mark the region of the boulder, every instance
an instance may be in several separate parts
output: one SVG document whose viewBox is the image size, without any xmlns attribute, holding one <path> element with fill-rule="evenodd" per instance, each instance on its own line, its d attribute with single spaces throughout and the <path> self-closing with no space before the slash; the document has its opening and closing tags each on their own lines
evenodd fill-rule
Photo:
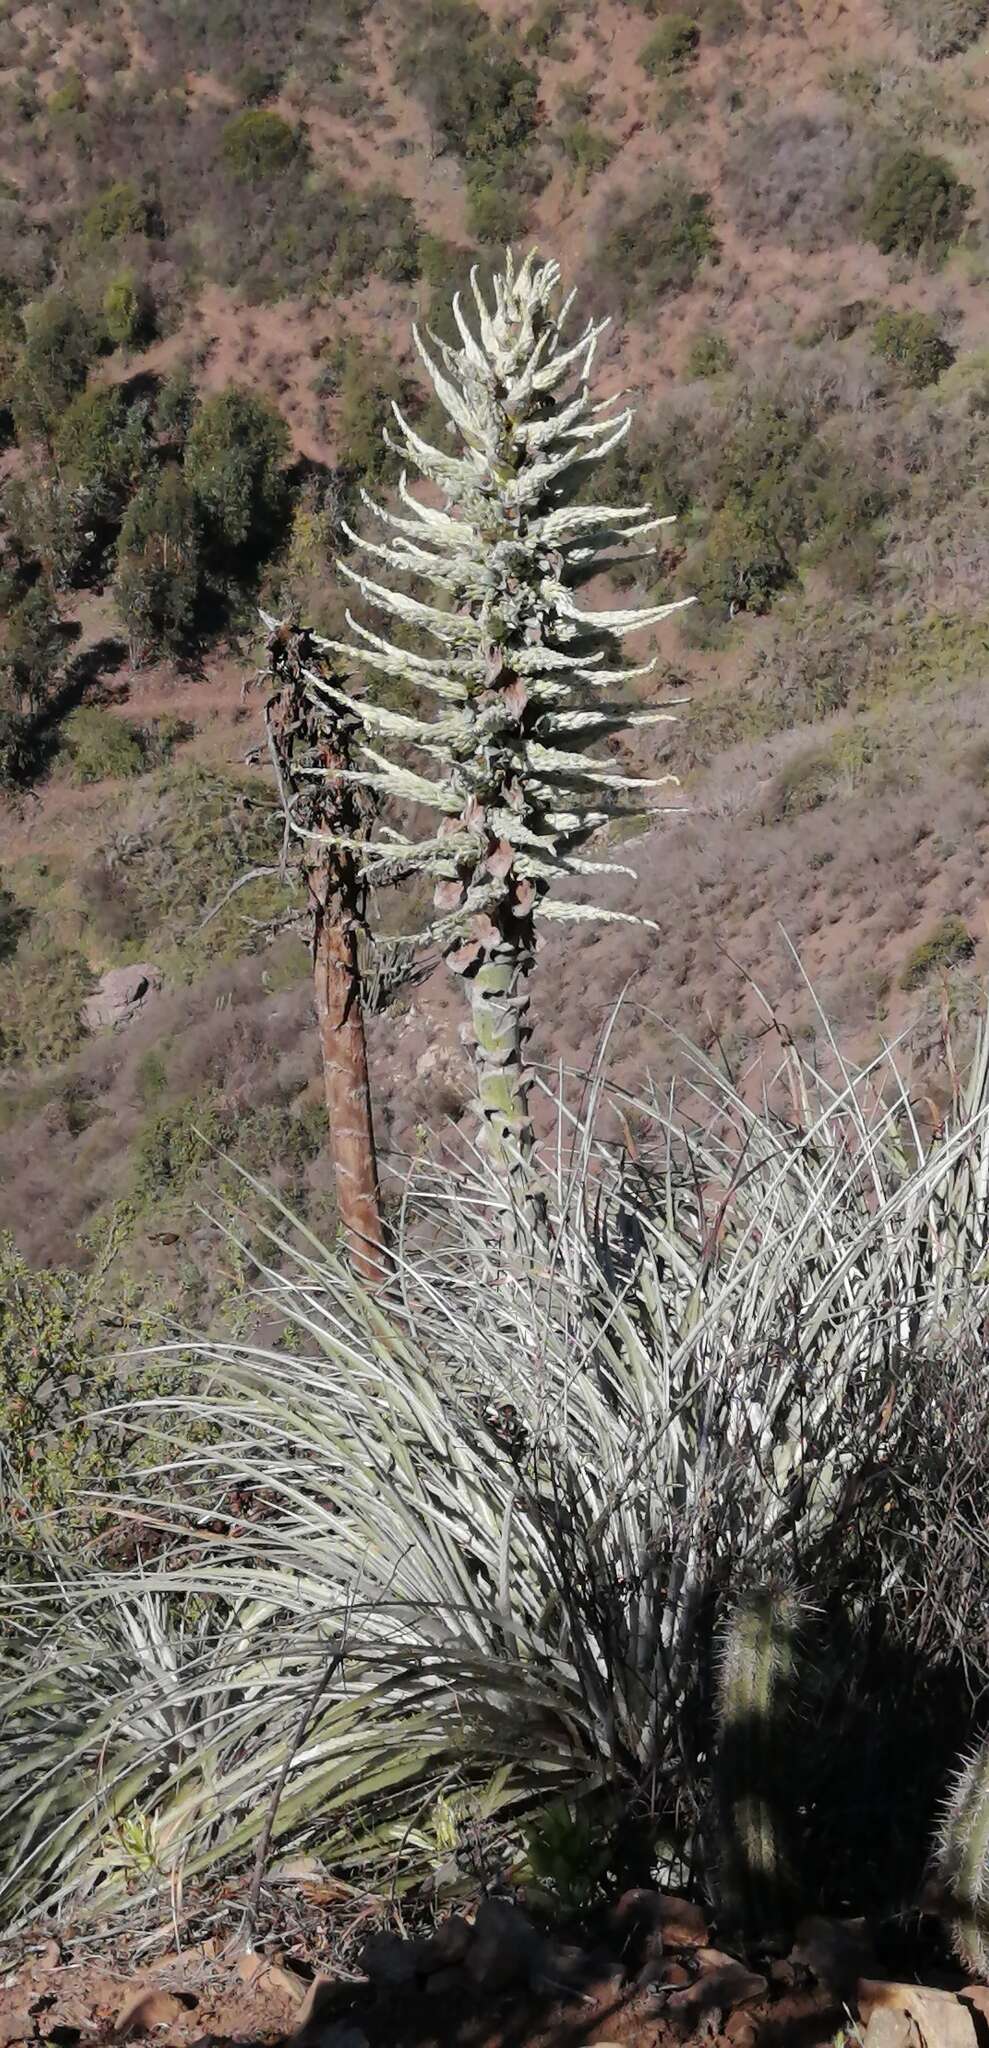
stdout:
<svg viewBox="0 0 989 2048">
<path fill-rule="evenodd" d="M 96 989 L 84 1002 L 82 1010 L 83 1023 L 92 1031 L 104 1028 L 117 1028 L 131 1022 L 162 989 L 162 976 L 157 968 L 148 963 L 130 967 L 122 967 L 109 970 L 103 975 Z"/>
<path fill-rule="evenodd" d="M 852 1991 L 860 1979 L 877 1979 L 880 1972 L 869 1929 L 864 1919 L 840 1919 L 812 1915 L 799 1923 L 789 1961 L 808 1969 L 822 1986 L 843 1998 Z"/>
<path fill-rule="evenodd" d="M 468 1949 L 464 1966 L 468 1977 L 477 1988 L 496 1993 L 527 1983 L 538 1970 L 544 1946 L 542 1937 L 518 1907 L 506 1900 L 490 1898 L 483 1901 L 476 1915 L 472 1940 Z"/>
<path fill-rule="evenodd" d="M 977 2036 L 971 2007 L 950 1991 L 906 1983 L 863 1979 L 858 1984 L 856 1996 L 860 2019 L 865 2022 L 865 2040 L 871 2048 L 976 2048 Z"/>
</svg>

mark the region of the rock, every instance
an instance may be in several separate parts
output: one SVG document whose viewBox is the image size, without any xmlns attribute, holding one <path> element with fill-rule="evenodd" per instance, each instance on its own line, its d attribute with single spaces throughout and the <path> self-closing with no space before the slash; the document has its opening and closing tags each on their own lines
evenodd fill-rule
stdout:
<svg viewBox="0 0 989 2048">
<path fill-rule="evenodd" d="M 727 2019 L 724 2029 L 725 2038 L 734 2044 L 734 2048 L 753 2048 L 758 2032 L 757 2024 L 751 2016 L 742 2010 L 735 2010 Z"/>
<path fill-rule="evenodd" d="M 263 1987 L 265 1992 L 280 1995 L 293 2014 L 304 2001 L 308 1988 L 304 1979 L 283 1967 L 276 1957 L 269 1957 L 249 1949 L 237 1959 L 237 1973 L 246 1983 Z"/>
<path fill-rule="evenodd" d="M 419 1971 L 418 1945 L 396 1934 L 384 1932 L 370 1936 L 360 1952 L 359 1963 L 371 1983 L 378 1989 L 389 1989 L 413 1983 Z"/>
<path fill-rule="evenodd" d="M 474 1986 L 497 1993 L 530 1979 L 543 1949 L 543 1940 L 526 1916 L 510 1902 L 498 1899 L 485 1899 L 479 1908 L 475 1919 L 473 1935 L 465 1961 L 466 1972 Z"/>
<path fill-rule="evenodd" d="M 670 1990 L 682 1988 L 691 1982 L 690 1973 L 683 1964 L 658 1956 L 648 1958 L 636 1977 L 634 1987 L 637 1992 L 651 1987 Z"/>
<path fill-rule="evenodd" d="M 861 2039 L 870 2048 L 919 2048 L 919 2036 L 913 2021 L 907 2013 L 880 2008 L 872 2016 Z"/>
<path fill-rule="evenodd" d="M 417 1944 L 417 1968 L 426 1975 L 451 1969 L 464 1961 L 473 1936 L 473 1929 L 463 1917 L 455 1914 L 437 1925 L 431 1936 Z"/>
<path fill-rule="evenodd" d="M 707 2010 L 717 2010 L 725 2014 L 764 1996 L 769 1988 L 767 1979 L 748 1970 L 741 1963 L 731 1962 L 723 1967 L 707 1971 L 685 1988 L 671 1992 L 666 2004 L 670 2010 L 700 2015 Z"/>
<path fill-rule="evenodd" d="M 95 991 L 87 998 L 82 1007 L 82 1020 L 91 1032 L 106 1027 L 115 1028 L 127 1024 L 159 993 L 162 986 L 162 977 L 157 967 L 147 964 L 108 970 L 102 977 Z"/>
<path fill-rule="evenodd" d="M 311 1982 L 296 2015 L 296 2027 L 292 2039 L 297 2048 L 305 2048 L 305 2044 L 320 2042 L 338 2018 L 341 2004 L 349 2006 L 353 1997 L 353 1985 L 324 1974 L 319 1974 Z"/>
<path fill-rule="evenodd" d="M 960 2000 L 969 2006 L 977 2013 L 983 2017 L 989 2019 L 989 1985 L 982 1983 L 976 1983 L 965 1987 L 957 1994 Z"/>
<path fill-rule="evenodd" d="M 702 1946 L 695 1951 L 694 1960 L 700 1972 L 740 1967 L 739 1958 L 718 1949 Z"/>
<path fill-rule="evenodd" d="M 612 1911 L 610 1925 L 613 1932 L 626 1944 L 640 1937 L 644 1938 L 650 1952 L 655 1953 L 664 1948 L 693 1948 L 705 1945 L 709 1936 L 706 1917 L 700 1907 L 679 1896 L 643 1889 L 634 1889 L 623 1894 Z"/>
<path fill-rule="evenodd" d="M 529 1973 L 529 1980 L 533 1989 L 549 1989 L 583 1991 L 602 1969 L 601 1957 L 592 1957 L 579 1947 L 559 1941 L 544 1941 L 534 1951 Z"/>
<path fill-rule="evenodd" d="M 878 1977 L 880 1968 L 866 1921 L 862 1919 L 835 1919 L 822 1916 L 812 1916 L 802 1921 L 796 1929 L 796 1940 L 790 1953 L 789 1962 L 808 1968 L 821 1985 L 841 1996 L 851 1992 L 860 1978 L 873 1979 Z"/>
<path fill-rule="evenodd" d="M 166 2026 L 185 2016 L 187 2009 L 176 1995 L 166 1990 L 143 1987 L 136 1990 L 128 1997 L 118 2014 L 114 2029 L 115 2036 L 120 2039 L 146 2034 L 157 2028 Z"/>
<path fill-rule="evenodd" d="M 444 1996 L 455 1995 L 465 1988 L 466 1980 L 463 1968 L 451 1966 L 436 1971 L 430 1975 L 426 1983 L 427 1996 Z"/>
<path fill-rule="evenodd" d="M 976 2048 L 977 2037 L 972 2010 L 952 1992 L 906 1983 L 861 1979 L 857 1987 L 856 1998 L 860 2017 L 866 2024 L 866 2039 L 872 2048 L 907 2048 L 908 2039 L 912 2048 Z M 904 2015 L 911 2024 L 910 2037 L 905 2037 L 901 2023 Z"/>
</svg>

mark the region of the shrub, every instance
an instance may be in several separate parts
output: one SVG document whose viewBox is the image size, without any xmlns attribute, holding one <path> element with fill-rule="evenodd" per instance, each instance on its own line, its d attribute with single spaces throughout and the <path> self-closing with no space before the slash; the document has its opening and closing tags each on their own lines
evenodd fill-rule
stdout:
<svg viewBox="0 0 989 2048">
<path fill-rule="evenodd" d="M 567 161 L 582 179 L 586 180 L 607 168 L 616 153 L 616 145 L 612 143 L 608 136 L 585 121 L 579 121 L 559 132 L 557 139 L 560 148 Z"/>
<path fill-rule="evenodd" d="M 282 117 L 273 111 L 249 109 L 231 118 L 224 127 L 221 140 L 222 157 L 227 168 L 236 179 L 248 185 L 267 183 L 287 170 L 295 161 L 299 146 L 298 134 Z"/>
<path fill-rule="evenodd" d="M 957 914 L 949 914 L 942 919 L 930 935 L 911 950 L 900 974 L 899 985 L 905 992 L 912 992 L 922 987 L 932 976 L 946 972 L 949 968 L 971 958 L 974 952 L 974 942 L 963 920 Z"/>
<path fill-rule="evenodd" d="M 128 347 L 149 337 L 153 329 L 153 310 L 150 292 L 145 282 L 131 268 L 119 271 L 106 287 L 102 301 L 102 316 L 108 340 L 115 347 Z"/>
<path fill-rule="evenodd" d="M 938 59 L 949 56 L 970 46 L 986 27 L 989 11 L 987 0 L 886 0 L 887 12 L 898 26 L 907 27 L 914 35 L 921 51 L 927 58 Z"/>
<path fill-rule="evenodd" d="M 554 48 L 566 27 L 570 12 L 570 0 L 541 0 L 535 14 L 525 33 L 524 42 L 526 49 L 545 56 L 554 54 Z"/>
<path fill-rule="evenodd" d="M 775 240 L 808 250 L 831 246 L 837 229 L 853 220 L 860 185 L 872 152 L 845 111 L 779 112 L 762 122 L 747 124 L 729 147 L 725 175 L 729 206 L 739 230 L 754 241 Z"/>
<path fill-rule="evenodd" d="M 479 244 L 504 247 L 519 239 L 524 233 L 529 209 L 526 197 L 498 169 L 485 166 L 483 170 L 474 170 L 468 179 L 468 226 Z"/>
<path fill-rule="evenodd" d="M 375 272 L 391 282 L 410 282 L 419 272 L 419 236 L 414 208 L 402 194 L 376 184 L 343 198 L 333 238 L 333 253 L 326 277 L 331 290 L 345 291 L 363 282 L 368 275 Z"/>
<path fill-rule="evenodd" d="M 746 405 L 722 444 L 710 488 L 715 512 L 699 561 L 691 570 L 692 586 L 704 604 L 763 612 L 795 573 L 797 557 L 811 527 L 811 491 L 824 454 L 804 410 L 792 408 L 772 390 L 747 395 Z"/>
<path fill-rule="evenodd" d="M 62 728 L 63 743 L 70 762 L 70 779 L 77 784 L 95 783 L 108 779 L 127 779 L 141 774 L 146 766 L 145 753 L 139 728 L 109 710 L 94 706 L 81 706 L 70 713 Z"/>
<path fill-rule="evenodd" d="M 91 248 L 134 236 L 142 236 L 147 232 L 148 218 L 146 203 L 134 181 L 124 179 L 114 182 L 102 191 L 91 204 L 84 217 L 83 228 L 84 239 Z"/>
<path fill-rule="evenodd" d="M 687 374 L 690 378 L 701 379 L 711 378 L 727 373 L 734 367 L 735 357 L 730 345 L 724 337 L 709 329 L 701 329 L 693 336 L 687 358 Z"/>
<path fill-rule="evenodd" d="M 15 376 L 14 407 L 19 436 L 29 438 L 47 433 L 58 419 L 72 395 L 82 387 L 97 350 L 97 339 L 92 323 L 75 300 L 62 291 L 53 291 L 37 304 L 26 309 L 24 317 L 25 339 L 21 363 Z"/>
<path fill-rule="evenodd" d="M 696 22 L 706 42 L 718 44 L 729 40 L 746 29 L 748 18 L 741 0 L 696 0 L 686 19 Z M 639 0 L 643 14 L 653 18 L 667 11 L 669 0 Z"/>
<path fill-rule="evenodd" d="M 175 445 L 183 446 L 198 403 L 196 390 L 189 367 L 181 364 L 162 382 L 154 402 L 153 425 L 156 432 Z"/>
<path fill-rule="evenodd" d="M 696 55 L 700 42 L 700 31 L 696 21 L 686 14 L 677 12 L 669 14 L 639 53 L 639 62 L 649 77 L 656 79 L 672 76 L 686 67 Z"/>
<path fill-rule="evenodd" d="M 863 230 L 886 254 L 898 250 L 917 256 L 923 252 L 937 258 L 958 239 L 974 196 L 972 188 L 961 182 L 947 160 L 913 147 L 892 152 L 881 164 L 864 213 Z"/>
<path fill-rule="evenodd" d="M 71 489 L 84 492 L 85 502 L 80 509 L 85 518 L 114 513 L 141 471 L 146 455 L 145 414 L 141 404 L 128 408 L 122 392 L 114 386 L 96 386 L 80 392 L 67 407 L 55 440 L 55 454 L 64 479 Z"/>
<path fill-rule="evenodd" d="M 641 198 L 617 195 L 608 212 L 595 253 L 595 268 L 613 295 L 625 300 L 633 312 L 640 313 L 662 298 L 690 288 L 704 259 L 716 257 L 719 249 L 708 196 L 693 189 L 681 173 L 673 171 L 660 174 Z"/>
<path fill-rule="evenodd" d="M 237 72 L 234 82 L 235 90 L 247 107 L 257 107 L 277 95 L 281 81 L 279 72 L 257 61 L 249 61 Z"/>
<path fill-rule="evenodd" d="M 11 958 L 0 966 L 0 1065 L 14 1061 L 37 1071 L 65 1059 L 83 1039 L 82 1006 L 95 985 L 88 963 L 77 950 L 59 944 L 40 921 L 35 921 Z"/>
<path fill-rule="evenodd" d="M 808 813 L 828 801 L 834 793 L 836 780 L 835 763 L 831 750 L 826 746 L 818 744 L 794 755 L 774 779 L 761 806 L 762 815 L 768 824 L 777 824 Z"/>
<path fill-rule="evenodd" d="M 64 76 L 63 82 L 49 98 L 47 104 L 49 115 L 57 119 L 82 113 L 87 104 L 87 93 L 85 83 L 78 71 L 74 67 L 70 67 Z"/>
<path fill-rule="evenodd" d="M 200 542 L 199 519 L 193 494 L 176 463 L 169 463 L 136 494 L 123 520 L 118 541 L 115 599 L 128 633 L 133 659 L 141 660 L 159 647 L 178 649 L 193 636 L 200 580 Z"/>
<path fill-rule="evenodd" d="M 185 448 L 184 467 L 186 481 L 216 542 L 224 549 L 261 548 L 267 543 L 284 510 L 286 499 L 284 464 L 290 447 L 288 431 L 278 412 L 267 401 L 232 384 L 204 402 L 194 420 Z"/>
<path fill-rule="evenodd" d="M 900 312 L 887 308 L 875 322 L 871 337 L 873 351 L 895 370 L 899 383 L 911 388 L 921 388 L 935 382 L 954 361 L 954 352 L 944 338 L 934 317 L 921 311 Z"/>
<path fill-rule="evenodd" d="M 497 158 L 529 148 L 538 122 L 538 79 L 520 58 L 509 35 L 492 27 L 485 14 L 470 0 L 428 0 L 413 17 L 408 34 L 398 54 L 397 72 L 399 82 L 409 85 L 422 102 L 442 148 L 470 160 Z"/>
</svg>

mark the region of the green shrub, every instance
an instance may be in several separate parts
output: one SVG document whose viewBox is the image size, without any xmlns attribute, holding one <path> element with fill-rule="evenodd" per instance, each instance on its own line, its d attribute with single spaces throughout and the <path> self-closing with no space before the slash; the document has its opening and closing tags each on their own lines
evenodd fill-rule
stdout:
<svg viewBox="0 0 989 2048">
<path fill-rule="evenodd" d="M 0 965 L 0 1065 L 16 1061 L 37 1070 L 63 1061 L 83 1039 L 82 1007 L 95 982 L 87 961 L 73 949 L 60 945 L 40 920 L 35 919 L 12 957 Z"/>
<path fill-rule="evenodd" d="M 717 44 L 727 41 L 744 30 L 749 22 L 742 0 L 696 0 L 688 15 L 680 14 L 680 18 L 696 23 L 705 41 Z M 651 18 L 668 13 L 669 0 L 639 0 L 642 12 Z"/>
<path fill-rule="evenodd" d="M 392 282 L 409 282 L 417 276 L 419 267 L 419 233 L 413 206 L 401 193 L 376 184 L 344 197 L 334 229 L 332 258 L 327 269 L 327 287 L 333 291 L 345 291 L 363 282 L 373 272 Z"/>
<path fill-rule="evenodd" d="M 106 287 L 102 301 L 102 316 L 108 340 L 115 347 L 127 347 L 147 339 L 153 330 L 153 310 L 150 292 L 144 280 L 139 277 L 132 268 L 119 271 Z"/>
<path fill-rule="evenodd" d="M 879 168 L 863 219 L 864 233 L 886 253 L 899 250 L 914 255 L 925 253 L 937 258 L 958 239 L 974 196 L 972 188 L 962 182 L 945 159 L 916 148 L 905 148 L 888 155 Z"/>
<path fill-rule="evenodd" d="M 560 131 L 557 138 L 562 154 L 578 175 L 585 180 L 605 170 L 616 154 L 616 146 L 609 137 L 586 121 L 581 120 Z"/>
<path fill-rule="evenodd" d="M 411 87 L 423 104 L 441 147 L 470 160 L 489 159 L 526 150 L 532 142 L 539 116 L 539 91 L 537 75 L 523 63 L 509 33 L 494 28 L 483 11 L 470 0 L 430 0 L 411 16 L 409 32 L 398 54 L 397 75 L 400 83 Z"/>
<path fill-rule="evenodd" d="M 84 217 L 83 232 L 85 241 L 93 247 L 146 233 L 148 221 L 146 204 L 137 187 L 131 180 L 118 180 L 103 190 L 91 204 Z"/>
<path fill-rule="evenodd" d="M 763 611 L 795 575 L 797 557 L 812 525 L 811 492 L 823 459 L 822 446 L 812 433 L 805 412 L 791 408 L 771 390 L 754 393 L 722 443 L 710 487 L 715 513 L 698 562 L 691 569 L 691 585 L 704 605 Z"/>
<path fill-rule="evenodd" d="M 71 712 L 62 729 L 63 744 L 70 762 L 70 779 L 77 784 L 100 782 L 107 779 L 125 779 L 140 775 L 147 765 L 139 727 L 108 710 L 94 706 L 82 706 Z"/>
<path fill-rule="evenodd" d="M 648 76 L 654 79 L 669 77 L 680 71 L 695 58 L 700 44 L 700 30 L 695 20 L 682 12 L 668 15 L 640 52 L 639 61 Z"/>
<path fill-rule="evenodd" d="M 570 0 L 540 0 L 535 15 L 525 33 L 524 42 L 525 48 L 543 56 L 552 55 L 556 44 L 566 27 L 570 13 Z"/>
<path fill-rule="evenodd" d="M 907 28 L 914 34 L 921 52 L 928 58 L 939 59 L 968 48 L 986 27 L 989 11 L 987 0 L 886 0 L 886 11 L 897 25 Z"/>
<path fill-rule="evenodd" d="M 681 172 L 661 172 L 642 197 L 616 197 L 608 212 L 609 221 L 595 251 L 595 265 L 614 296 L 624 299 L 634 313 L 643 312 L 664 297 L 689 289 L 705 259 L 716 257 L 719 249 L 708 195 L 694 190 Z"/>
<path fill-rule="evenodd" d="M 277 95 L 281 81 L 279 73 L 266 65 L 255 61 L 247 61 L 237 73 L 234 82 L 234 88 L 247 107 L 257 107 Z"/>
<path fill-rule="evenodd" d="M 529 210 L 527 200 L 498 169 L 487 166 L 472 172 L 468 179 L 468 227 L 479 244 L 503 247 L 516 241 L 524 234 Z"/>
<path fill-rule="evenodd" d="M 895 372 L 899 382 L 910 388 L 921 388 L 935 382 L 954 361 L 954 352 L 944 338 L 934 317 L 921 311 L 899 312 L 889 308 L 878 317 L 872 331 L 872 348 Z"/>
<path fill-rule="evenodd" d="M 122 392 L 116 387 L 99 385 L 80 392 L 67 407 L 55 440 L 55 452 L 64 480 L 72 490 L 85 492 L 84 516 L 112 513 L 140 474 L 146 457 L 145 410 L 139 405 L 128 408 Z"/>
<path fill-rule="evenodd" d="M 914 947 L 908 955 L 899 978 L 899 987 L 906 992 L 914 992 L 920 988 L 934 975 L 944 973 L 951 967 L 971 958 L 974 952 L 974 942 L 963 920 L 956 913 L 943 917 L 928 938 Z"/>
<path fill-rule="evenodd" d="M 725 374 L 733 368 L 735 363 L 734 353 L 724 337 L 708 329 L 701 329 L 692 338 L 687 360 L 687 375 L 693 379 L 706 379 Z"/>
<path fill-rule="evenodd" d="M 117 543 L 116 603 L 129 635 L 132 658 L 142 660 L 159 648 L 178 649 L 193 636 L 201 573 L 200 521 L 193 493 L 177 464 L 167 463 L 134 497 L 124 518 Z"/>
<path fill-rule="evenodd" d="M 286 507 L 285 461 L 290 447 L 288 429 L 275 408 L 262 398 L 233 384 L 202 403 L 187 438 L 184 460 L 185 479 L 216 541 L 224 548 L 261 547 Z"/>
<path fill-rule="evenodd" d="M 289 123 L 274 111 L 249 109 L 232 117 L 224 126 L 221 142 L 222 157 L 227 168 L 237 180 L 250 185 L 266 183 L 286 171 L 295 161 L 299 147 L 299 137 Z"/>
<path fill-rule="evenodd" d="M 196 390 L 189 367 L 183 364 L 178 366 L 161 384 L 154 402 L 153 423 L 155 431 L 171 442 L 182 446 L 185 441 L 198 403 Z"/>
<path fill-rule="evenodd" d="M 78 71 L 71 66 L 64 76 L 63 82 L 49 98 L 47 104 L 49 114 L 56 119 L 81 113 L 86 107 L 88 97 L 84 81 Z"/>
<path fill-rule="evenodd" d="M 66 292 L 54 291 L 24 311 L 25 338 L 21 359 L 14 376 L 12 398 L 19 439 L 28 439 L 47 433 L 56 424 L 71 396 L 82 387 L 97 352 L 97 335 L 87 314 Z"/>
<path fill-rule="evenodd" d="M 762 815 L 768 824 L 777 824 L 808 813 L 828 801 L 835 791 L 836 774 L 833 754 L 826 745 L 816 745 L 794 755 L 779 772 L 771 783 L 761 806 Z"/>
</svg>

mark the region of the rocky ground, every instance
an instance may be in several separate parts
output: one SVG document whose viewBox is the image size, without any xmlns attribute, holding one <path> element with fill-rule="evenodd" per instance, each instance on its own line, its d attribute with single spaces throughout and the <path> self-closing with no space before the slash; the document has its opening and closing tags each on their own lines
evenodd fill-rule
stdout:
<svg viewBox="0 0 989 2048">
<path fill-rule="evenodd" d="M 293 1946 L 256 1951 L 207 1939 L 141 1964 L 139 1939 L 98 1947 L 43 1935 L 25 1940 L 0 1979 L 0 2048 L 25 2041 L 59 2047 L 150 2039 L 164 2048 L 205 2048 L 228 2043 L 286 2044 L 286 2048 L 584 2048 L 680 2048 L 702 2043 L 734 2048 L 825 2048 L 858 2042 L 869 2048 L 983 2048 L 989 2019 L 989 1988 L 968 1984 L 924 1938 L 925 1925 L 871 1930 L 863 1920 L 807 1919 L 788 1954 L 730 1953 L 716 1946 L 703 1909 L 672 1895 L 640 1890 L 626 1893 L 589 1936 L 574 1940 L 509 1898 L 491 1897 L 416 1934 L 385 1924 L 380 1901 L 357 1916 L 374 1927 L 357 1945 L 333 1944 L 332 1911 L 313 1921 L 323 1929 L 304 1960 Z"/>
</svg>

